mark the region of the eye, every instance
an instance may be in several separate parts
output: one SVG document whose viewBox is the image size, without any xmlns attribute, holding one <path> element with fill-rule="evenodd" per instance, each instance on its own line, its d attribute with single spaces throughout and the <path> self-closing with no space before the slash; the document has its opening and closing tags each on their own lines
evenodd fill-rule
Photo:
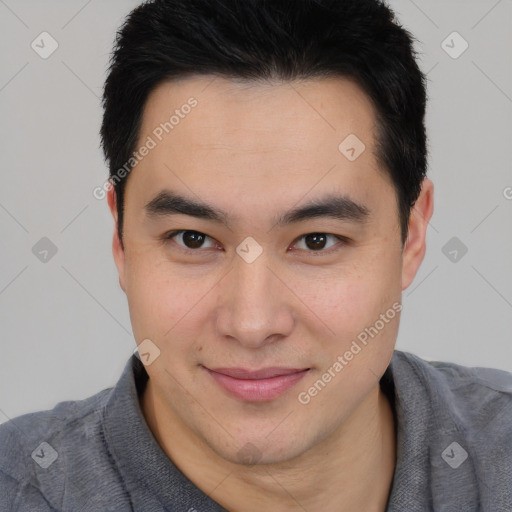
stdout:
<svg viewBox="0 0 512 512">
<path fill-rule="evenodd" d="M 341 243 L 342 245 L 348 243 L 348 239 L 344 237 L 339 236 L 326 233 L 315 232 L 304 235 L 298 239 L 301 240 L 293 246 L 301 250 L 305 250 L 309 252 L 329 252 L 324 249 L 329 249 L 336 245 L 336 241 Z M 328 241 L 330 237 L 334 242 L 329 245 Z M 298 247 L 302 244 L 302 247 Z"/>
<path fill-rule="evenodd" d="M 215 247 L 216 246 L 212 239 L 208 236 L 203 233 L 197 231 L 187 230 L 177 230 L 179 231 L 174 231 L 165 235 L 165 240 L 173 240 L 179 245 L 185 249 L 192 250 Z M 209 246 L 205 246 L 204 244 L 207 239 L 212 241 Z"/>
<path fill-rule="evenodd" d="M 330 249 L 338 245 L 345 245 L 349 243 L 348 239 L 341 236 L 319 232 L 306 234 L 301 236 L 293 246 L 294 248 L 312 253 L 330 253 Z M 215 240 L 203 233 L 192 230 L 176 230 L 162 236 L 165 242 L 171 240 L 185 250 L 197 252 L 200 249 L 214 248 L 218 247 Z"/>
</svg>

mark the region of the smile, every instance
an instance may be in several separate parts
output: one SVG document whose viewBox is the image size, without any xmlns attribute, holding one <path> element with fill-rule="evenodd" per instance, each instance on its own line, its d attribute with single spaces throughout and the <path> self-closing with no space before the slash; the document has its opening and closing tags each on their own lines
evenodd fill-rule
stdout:
<svg viewBox="0 0 512 512">
<path fill-rule="evenodd" d="M 217 368 L 213 370 L 203 367 L 220 387 L 231 396 L 246 402 L 261 402 L 273 400 L 281 395 L 291 388 L 296 384 L 309 372 L 309 368 L 303 369 L 279 368 L 269 368 L 253 371 L 237 368 Z"/>
</svg>

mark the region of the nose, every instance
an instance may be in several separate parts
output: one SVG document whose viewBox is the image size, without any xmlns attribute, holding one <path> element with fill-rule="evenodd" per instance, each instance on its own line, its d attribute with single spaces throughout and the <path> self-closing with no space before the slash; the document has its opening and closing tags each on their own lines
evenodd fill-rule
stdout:
<svg viewBox="0 0 512 512">
<path fill-rule="evenodd" d="M 291 334 L 294 326 L 293 303 L 293 296 L 279 277 L 279 269 L 272 265 L 264 252 L 250 264 L 236 254 L 233 264 L 233 268 L 220 283 L 216 320 L 218 335 L 236 340 L 241 346 L 257 349 Z"/>
</svg>

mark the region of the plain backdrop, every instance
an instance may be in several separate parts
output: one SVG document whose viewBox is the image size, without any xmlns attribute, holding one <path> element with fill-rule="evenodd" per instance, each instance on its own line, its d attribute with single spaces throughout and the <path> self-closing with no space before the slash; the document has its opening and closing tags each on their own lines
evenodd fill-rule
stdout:
<svg viewBox="0 0 512 512">
<path fill-rule="evenodd" d="M 0 227 L 1 241 L 0 274 L 0 423 L 20 414 L 53 407 L 58 401 L 84 398 L 114 384 L 136 345 L 132 334 L 126 298 L 120 287 L 111 251 L 113 223 L 106 201 L 94 198 L 92 191 L 109 176 L 99 145 L 101 114 L 100 97 L 115 32 L 126 14 L 139 3 L 132 0 L 0 0 L 0 104 L 1 124 Z M 404 292 L 402 318 L 397 347 L 424 358 L 512 370 L 512 0 L 394 0 L 389 3 L 405 27 L 417 38 L 421 69 L 429 73 L 427 123 L 430 151 L 429 176 L 435 183 L 435 210 L 428 232 L 428 252 L 414 283 Z M 57 49 L 49 56 L 43 54 L 58 44 Z"/>
</svg>

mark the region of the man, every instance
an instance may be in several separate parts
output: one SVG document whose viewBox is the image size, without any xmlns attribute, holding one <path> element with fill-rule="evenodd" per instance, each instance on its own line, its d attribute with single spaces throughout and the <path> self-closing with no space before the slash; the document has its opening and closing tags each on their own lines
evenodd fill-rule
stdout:
<svg viewBox="0 0 512 512">
<path fill-rule="evenodd" d="M 512 376 L 506 372 L 424 361 L 413 355 L 394 350 L 399 324 L 402 291 L 410 285 L 424 257 L 426 229 L 433 212 L 433 183 L 426 177 L 425 80 L 416 63 L 410 35 L 396 21 L 388 7 L 377 0 L 154 0 L 135 8 L 120 31 L 105 87 L 102 138 L 112 185 L 104 188 L 114 220 L 113 252 L 122 289 L 126 293 L 139 356 L 130 358 L 117 385 L 84 401 L 59 403 L 53 410 L 18 417 L 0 428 L 0 492 L 5 510 L 270 511 L 495 511 L 512 509 Z"/>
</svg>

